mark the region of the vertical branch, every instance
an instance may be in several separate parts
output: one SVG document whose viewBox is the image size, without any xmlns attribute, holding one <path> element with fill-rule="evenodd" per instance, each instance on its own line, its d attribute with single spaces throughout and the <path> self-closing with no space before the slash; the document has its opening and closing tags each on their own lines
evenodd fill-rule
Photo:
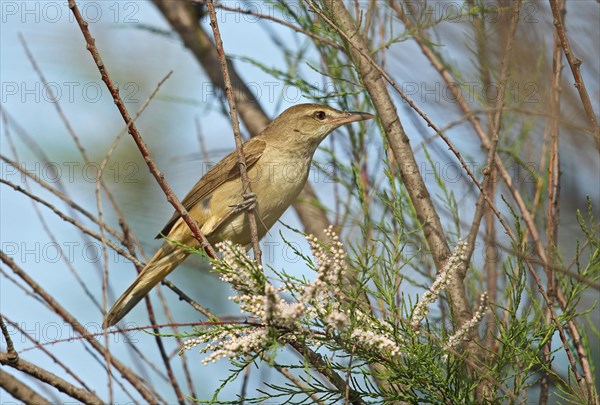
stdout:
<svg viewBox="0 0 600 405">
<path fill-rule="evenodd" d="M 548 173 L 547 236 L 547 256 L 551 263 L 546 263 L 545 270 L 547 275 L 549 306 L 554 304 L 556 296 L 556 278 L 553 264 L 557 240 L 559 206 L 558 202 L 559 192 L 559 163 L 558 146 L 560 107 L 560 103 L 562 64 L 562 56 L 558 31 L 556 29 L 553 34 L 553 54 L 550 107 L 551 111 L 550 124 L 550 139 Z M 552 366 L 552 343 L 550 339 L 543 348 L 543 358 L 546 365 L 543 370 L 540 383 L 540 395 L 539 404 L 545 405 L 548 401 L 550 381 L 549 371 Z M 565 10 L 564 1 L 559 0 L 560 18 L 564 18 Z M 545 321 L 547 325 L 551 323 L 551 316 L 550 309 L 546 307 Z"/>
<path fill-rule="evenodd" d="M 474 217 L 467 240 L 467 249 L 465 267 L 469 262 L 473 253 L 480 223 L 485 211 L 489 212 L 486 222 L 491 222 L 492 233 L 494 220 L 492 213 L 491 206 L 487 211 L 485 203 L 486 198 L 493 201 L 489 191 L 493 192 L 495 188 L 496 158 L 496 152 L 499 140 L 507 84 L 510 72 L 512 50 L 515 39 L 521 5 L 521 0 L 517 0 L 512 6 L 513 10 L 509 25 L 500 68 L 500 81 L 498 87 L 498 93 L 494 113 L 490 115 L 489 132 L 488 136 L 491 144 L 488 153 L 485 167 L 483 171 L 484 179 L 481 194 L 477 202 Z M 476 389 L 476 395 L 479 401 L 491 401 L 494 397 L 493 387 L 487 382 L 481 382 Z M 495 285 L 496 281 L 495 267 L 488 273 L 488 280 Z M 486 362 L 489 356 L 485 352 L 480 350 L 479 354 L 484 356 L 481 360 Z M 490 228 L 487 228 L 486 243 L 490 235 Z"/>
<path fill-rule="evenodd" d="M 574 56 L 571 50 L 568 38 L 565 31 L 564 22 L 564 16 L 566 12 L 561 0 L 551 0 L 549 1 L 552 12 L 554 25 L 556 29 L 556 33 L 571 70 L 574 80 L 588 120 L 596 143 L 596 147 L 600 150 L 600 129 L 581 73 L 580 68 L 582 61 Z"/>
<path fill-rule="evenodd" d="M 152 0 L 181 38 L 184 45 L 190 50 L 215 86 L 224 90 L 223 76 L 220 71 L 219 57 L 214 45 L 205 31 L 198 24 L 198 19 L 187 2 L 166 0 Z M 252 91 L 240 77 L 232 66 L 227 66 L 232 81 L 236 104 L 240 117 L 251 136 L 257 135 L 268 125 L 269 120 Z M 330 225 L 326 210 L 323 209 L 311 184 L 307 182 L 298 199 L 293 205 L 306 233 L 316 235 L 323 243 L 328 241 L 325 231 Z M 228 10 L 222 4 L 217 6 Z M 311 36 L 321 41 L 321 37 Z"/>
<path fill-rule="evenodd" d="M 490 257 L 488 253 L 491 247 L 493 252 L 496 245 L 495 217 L 492 209 L 487 208 L 485 211 L 485 240 L 483 249 L 484 259 L 484 263 L 487 281 L 487 291 L 490 302 L 497 302 L 498 275 L 498 265 L 496 256 Z M 477 11 L 473 18 L 473 24 L 475 32 L 476 52 L 480 80 L 484 89 L 489 89 L 491 85 L 490 63 L 490 59 L 488 38 L 486 34 L 486 21 Z M 484 335 L 487 347 L 494 351 L 494 347 L 497 347 L 497 342 L 493 335 L 496 333 L 495 316 L 490 316 L 487 320 Z M 493 170 L 490 176 L 490 180 L 486 192 L 491 201 L 495 201 L 497 177 L 497 170 Z M 488 134 L 493 133 L 493 108 L 488 114 Z M 484 95 L 484 102 L 486 107 L 493 107 L 493 99 L 489 94 L 488 90 Z M 475 6 L 474 0 L 469 0 L 468 3 L 470 8 L 474 10 Z"/>
<path fill-rule="evenodd" d="M 446 83 L 458 105 L 465 114 L 479 138 L 484 148 L 489 149 L 491 145 L 485 131 L 460 90 L 461 86 L 454 78 L 432 47 L 429 40 L 425 38 L 417 31 L 413 36 L 424 55 L 427 57 Z M 547 254 L 542 242 L 533 217 L 527 206 L 510 173 L 499 156 L 496 156 L 495 164 L 499 174 L 513 198 L 525 223 L 527 230 L 531 236 L 536 253 L 543 264 L 548 263 Z M 588 392 L 592 393 L 591 397 L 595 397 L 593 373 L 583 345 L 576 320 L 571 319 L 567 321 L 567 326 L 578 354 L 588 389 Z M 578 374 L 561 326 L 557 321 L 554 311 L 552 311 L 552 318 L 561 335 L 561 340 L 566 351 L 574 374 Z M 395 11 L 399 18 L 410 30 L 415 30 L 413 25 L 396 2 L 390 5 Z M 557 296 L 561 309 L 565 310 L 567 303 L 559 284 L 557 287 Z M 501 218 L 496 212 L 496 216 L 514 243 L 516 240 Z M 538 288 L 542 287 L 535 273 L 531 273 Z M 545 291 L 539 290 L 546 302 Z M 533 272 L 528 262 L 528 269 Z"/>
<path fill-rule="evenodd" d="M 313 1 L 308 3 L 316 13 L 335 29 L 349 45 L 349 54 L 358 70 L 364 85 L 370 96 L 376 109 L 395 159 L 403 181 L 416 211 L 435 263 L 438 269 L 442 269 L 446 260 L 451 254 L 440 219 L 426 187 L 411 149 L 409 139 L 400 121 L 392 99 L 387 89 L 386 81 L 389 77 L 384 77 L 384 73 L 369 56 L 370 52 L 367 41 L 357 28 L 343 1 L 335 0 L 329 3 L 334 23 L 325 15 Z M 461 325 L 472 317 L 462 279 L 456 277 L 449 288 L 453 308 L 457 323 Z"/>
<path fill-rule="evenodd" d="M 227 65 L 227 61 L 225 55 L 218 25 L 213 1 L 209 0 L 207 4 L 210 17 L 210 25 L 212 27 L 224 82 L 224 87 L 229 106 L 235 141 L 243 189 L 243 193 L 252 193 L 250 181 L 248 177 L 246 164 L 239 124 L 237 109 Z M 258 215 L 258 208 L 256 205 L 253 210 L 248 210 L 248 216 L 254 254 L 255 259 L 258 264 L 262 266 L 261 252 L 259 242 L 256 218 Z"/>
</svg>

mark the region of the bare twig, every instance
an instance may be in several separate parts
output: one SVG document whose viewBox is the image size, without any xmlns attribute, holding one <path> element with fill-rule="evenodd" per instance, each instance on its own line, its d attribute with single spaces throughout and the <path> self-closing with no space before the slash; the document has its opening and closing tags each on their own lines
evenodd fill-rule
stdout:
<svg viewBox="0 0 600 405">
<path fill-rule="evenodd" d="M 553 32 L 553 55 L 550 106 L 551 110 L 550 131 L 550 156 L 548 166 L 548 214 L 547 233 L 548 257 L 552 260 L 555 256 L 559 218 L 558 219 L 559 207 L 558 195 L 559 189 L 559 166 L 558 143 L 559 129 L 558 118 L 560 114 L 560 87 L 562 72 L 562 54 L 560 48 L 558 29 Z M 549 393 L 550 375 L 549 371 L 552 367 L 552 342 L 550 339 L 543 348 L 543 359 L 546 365 L 542 370 L 540 382 L 540 396 L 539 403 L 545 405 L 548 400 Z M 556 294 L 556 276 L 552 266 L 545 266 L 548 286 L 549 305 L 554 305 Z M 564 0 L 558 2 L 561 10 L 560 19 L 564 18 L 565 10 Z M 545 324 L 551 324 L 550 310 L 546 308 Z"/>
<path fill-rule="evenodd" d="M 49 92 L 55 108 L 61 120 L 64 124 L 67 131 L 73 140 L 79 152 L 87 164 L 91 164 L 91 160 L 72 125 L 63 110 L 59 102 L 59 101 L 53 93 L 52 86 L 48 86 L 46 78 L 29 48 L 22 34 L 19 34 L 19 39 L 34 69 L 40 78 L 45 87 Z M 114 197 L 102 179 L 100 179 L 100 184 L 119 220 L 119 222 L 125 234 L 131 233 L 128 226 L 123 213 L 120 209 Z M 137 246 L 141 246 L 137 240 L 135 242 Z"/>
<path fill-rule="evenodd" d="M 0 182 L 11 187 L 16 191 L 21 192 L 34 201 L 46 206 L 62 219 L 78 228 L 86 234 L 100 241 L 101 239 L 100 235 L 86 227 L 77 221 L 60 211 L 58 208 L 37 196 L 31 193 L 19 186 L 7 180 L 0 178 Z M 122 249 L 113 242 L 109 240 L 105 241 L 113 250 L 134 263 L 140 263 L 138 259 Z"/>
<path fill-rule="evenodd" d="M 243 143 L 240 131 L 237 109 L 231 81 L 229 74 L 221 37 L 218 25 L 213 0 L 208 0 L 207 4 L 216 47 L 219 58 L 224 83 L 225 93 L 228 101 L 233 129 L 240 172 L 243 188 L 242 194 L 252 193 L 251 184 L 248 177 L 245 156 L 243 148 Z M 248 216 L 252 243 L 255 259 L 259 266 L 262 266 L 262 256 L 260 248 L 256 218 L 259 217 L 258 210 L 258 204 L 256 204 L 253 210 L 248 210 Z"/>
<path fill-rule="evenodd" d="M 0 154 L 0 159 L 8 164 L 21 173 L 23 179 L 30 179 L 34 181 L 42 187 L 56 196 L 71 208 L 78 212 L 94 223 L 99 225 L 100 223 L 94 215 L 59 190 L 49 185 L 46 181 L 42 180 L 40 176 L 36 176 L 19 165 L 17 161 L 11 159 L 4 155 Z M 125 240 L 121 234 L 113 228 L 106 224 L 104 224 L 106 231 L 115 237 L 121 243 L 125 243 Z"/>
<path fill-rule="evenodd" d="M 19 357 L 18 354 L 15 349 L 12 340 L 5 323 L 4 322 L 4 318 L 0 314 L 0 327 L 3 336 L 6 341 L 7 350 L 7 354 L 10 361 L 18 361 Z"/>
<path fill-rule="evenodd" d="M 483 171 L 484 179 L 480 196 L 477 201 L 474 216 L 469 234 L 466 241 L 467 245 L 467 249 L 465 253 L 466 259 L 462 263 L 463 268 L 462 273 L 465 274 L 473 253 L 477 236 L 481 221 L 485 212 L 485 205 L 486 199 L 490 199 L 489 195 L 486 195 L 493 184 L 496 168 L 494 164 L 501 126 L 502 113 L 505 100 L 506 87 L 509 75 L 509 71 L 513 45 L 515 40 L 516 30 L 518 24 L 521 5 L 521 1 L 517 0 L 513 5 L 513 13 L 511 18 L 501 63 L 500 76 L 500 81 L 498 87 L 498 93 L 495 108 L 495 113 L 490 125 L 491 133 L 489 134 L 491 146 L 488 150 L 485 169 Z M 494 388 L 487 383 L 478 385 L 476 389 L 476 394 L 478 401 L 485 402 L 492 401 L 494 397 Z M 487 357 L 485 350 L 476 349 L 481 361 L 485 364 Z"/>
<path fill-rule="evenodd" d="M 82 379 L 56 356 L 43 346 L 35 337 L 19 326 L 19 324 L 10 320 L 5 316 L 1 316 L 6 319 L 7 323 L 17 330 L 24 336 L 33 343 L 37 345 L 38 348 L 58 365 L 78 383 L 85 389 L 90 392 L 94 391 L 82 380 Z M 8 350 L 8 351 L 10 355 L 10 350 Z"/>
<path fill-rule="evenodd" d="M 160 172 L 151 157 L 150 152 L 133 122 L 129 126 L 129 132 L 132 136 L 146 163 L 152 175 L 153 175 L 169 201 L 181 217 L 189 227 L 193 235 L 211 258 L 216 259 L 217 255 L 213 248 L 201 232 L 199 227 L 195 220 L 190 216 L 164 179 L 164 175 Z M 84 20 L 76 4 L 75 0 L 69 0 L 69 7 L 73 14 L 79 26 L 86 41 L 88 51 L 90 52 L 105 84 L 106 84 L 125 123 L 131 123 L 131 118 L 119 94 L 118 89 L 113 83 L 108 74 L 107 69 L 95 45 L 95 41 L 90 32 L 88 27 L 88 23 Z"/>
<path fill-rule="evenodd" d="M 413 36 L 424 54 L 443 78 L 459 106 L 468 118 L 485 149 L 490 149 L 490 142 L 478 119 L 473 115 L 468 103 L 460 90 L 461 86 L 454 79 L 436 53 L 431 47 L 430 42 L 422 38 L 418 33 Z M 516 187 L 510 174 L 498 155 L 495 162 L 496 168 L 511 194 L 521 214 L 533 241 L 536 253 L 542 265 L 547 266 L 551 264 L 547 258 L 546 252 L 533 218 L 525 203 L 525 201 Z M 588 386 L 593 386 L 592 372 L 580 339 L 576 337 L 580 335 L 575 321 L 571 319 L 566 322 L 579 356 Z M 411 28 L 411 23 L 395 2 L 391 4 L 407 27 Z M 565 301 L 559 300 L 562 293 L 559 285 L 557 285 L 559 299 L 558 301 L 562 309 L 565 310 Z M 514 243 L 515 239 L 512 232 L 507 232 Z M 506 231 L 507 227 L 504 222 L 500 221 Z M 565 346 L 565 350 L 569 352 L 569 348 Z M 533 271 L 529 265 L 528 270 Z"/>
<path fill-rule="evenodd" d="M 77 282 L 93 304 L 100 309 L 100 305 L 98 301 L 84 282 L 79 275 L 73 264 L 66 256 L 54 233 L 41 212 L 40 208 L 36 202 L 31 201 L 34 210 L 42 227 L 52 242 L 59 252 L 61 258 Z M 2 110 L 2 121 L 5 125 L 5 136 L 8 142 L 11 151 L 16 161 L 19 161 L 19 155 L 9 130 L 9 125 L 7 125 L 6 115 Z M 29 193 L 33 194 L 31 187 L 28 181 L 29 176 L 22 176 L 22 181 Z M 11 166 L 16 167 L 23 173 L 24 172 L 30 175 L 14 162 L 10 162 Z"/>
<path fill-rule="evenodd" d="M 32 389 L 31 386 L 22 382 L 12 375 L 0 369 L 0 386 L 7 392 L 15 398 L 27 404 L 46 405 L 51 405 L 52 403 L 47 400 Z"/>
<path fill-rule="evenodd" d="M 84 338 L 97 352 L 104 356 L 107 349 L 100 344 L 95 338 L 90 337 L 84 326 L 80 323 L 69 313 L 49 294 L 11 259 L 11 258 L 2 251 L 0 251 L 0 260 L 28 285 L 33 289 L 33 290 L 53 311 L 55 313 L 72 327 L 74 331 Z M 164 402 L 160 395 L 151 387 L 143 383 L 143 379 L 114 357 L 110 357 L 111 364 L 140 394 L 146 402 L 153 403 L 159 401 Z"/>
<path fill-rule="evenodd" d="M 582 61 L 574 56 L 571 49 L 564 24 L 564 20 L 565 10 L 560 0 L 549 0 L 553 16 L 553 22 L 564 53 L 571 70 L 574 80 L 588 120 L 596 143 L 596 147 L 600 150 L 600 129 L 581 73 L 580 68 Z"/>
<path fill-rule="evenodd" d="M 143 112 L 157 93 L 162 85 L 171 76 L 172 70 L 162 79 L 158 83 L 154 89 L 139 109 L 112 142 L 99 167 L 98 174 L 95 190 L 97 207 L 99 215 L 98 218 L 101 224 L 103 224 L 101 195 L 100 190 L 101 181 L 104 169 L 122 137 L 127 133 L 128 128 Z M 173 389 L 180 405 L 184 403 L 183 394 L 176 379 L 166 352 L 163 341 L 159 335 L 159 330 L 154 327 L 154 338 L 169 379 L 170 385 Z M 102 238 L 103 253 L 105 257 L 105 269 L 103 279 L 103 308 L 106 308 L 107 298 L 106 294 L 108 282 L 107 252 L 104 242 L 104 235 L 103 226 L 99 226 Z M 151 324 L 156 324 L 154 312 L 150 299 L 146 295 L 145 302 Z M 127 247 L 131 254 L 136 254 L 133 246 L 128 239 Z M 140 265 L 136 265 L 136 269 L 139 273 L 144 268 Z M 109 341 L 108 335 L 105 335 L 105 344 L 107 348 Z M 110 355 L 110 350 L 106 352 Z M 109 387 L 111 382 L 109 378 Z"/>
<path fill-rule="evenodd" d="M 272 21 L 278 24 L 282 25 L 306 36 L 318 42 L 324 43 L 336 49 L 343 49 L 340 45 L 324 37 L 317 35 L 312 32 L 290 23 L 284 20 L 277 18 L 272 15 L 261 13 L 251 10 L 246 10 L 239 7 L 231 7 L 226 5 L 226 3 L 220 3 L 213 6 L 216 8 L 231 11 L 241 14 L 254 16 L 264 20 Z M 194 3 L 207 4 L 209 0 L 192 0 Z"/>
<path fill-rule="evenodd" d="M 216 316 L 210 312 L 207 308 L 202 307 L 202 306 L 192 299 L 177 287 L 170 281 L 164 278 L 160 284 L 167 286 L 172 290 L 178 295 L 179 299 L 186 302 L 199 312 L 211 319 L 213 318 L 216 319 Z"/>
<path fill-rule="evenodd" d="M 93 405 L 104 403 L 101 399 L 94 394 L 81 389 L 71 384 L 65 380 L 50 372 L 27 361 L 22 359 L 18 359 L 15 361 L 11 360 L 8 355 L 4 353 L 0 353 L 0 364 L 11 367 L 15 369 L 23 372 L 54 387 L 60 391 L 73 398 L 86 404 L 95 404 Z"/>
</svg>

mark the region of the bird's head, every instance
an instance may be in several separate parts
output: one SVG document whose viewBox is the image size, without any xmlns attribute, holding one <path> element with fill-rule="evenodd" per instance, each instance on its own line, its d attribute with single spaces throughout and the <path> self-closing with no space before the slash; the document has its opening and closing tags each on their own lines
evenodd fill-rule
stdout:
<svg viewBox="0 0 600 405">
<path fill-rule="evenodd" d="M 327 106 L 315 104 L 301 104 L 289 108 L 279 115 L 271 124 L 269 130 L 270 133 L 277 136 L 285 136 L 288 142 L 299 141 L 303 143 L 319 144 L 326 136 L 334 130 L 343 125 L 353 122 L 367 120 L 375 117 L 372 114 L 360 112 L 344 112 Z"/>
</svg>

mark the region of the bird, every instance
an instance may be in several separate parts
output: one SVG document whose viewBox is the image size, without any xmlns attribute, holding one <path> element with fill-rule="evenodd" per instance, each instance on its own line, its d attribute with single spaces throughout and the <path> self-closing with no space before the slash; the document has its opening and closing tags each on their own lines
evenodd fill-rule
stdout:
<svg viewBox="0 0 600 405">
<path fill-rule="evenodd" d="M 328 106 L 316 104 L 300 104 L 288 108 L 277 117 L 260 133 L 242 144 L 251 191 L 245 192 L 241 179 L 237 151 L 233 151 L 214 166 L 200 179 L 182 201 L 183 206 L 197 223 L 201 231 L 212 245 L 222 241 L 230 241 L 250 249 L 251 239 L 248 211 L 257 208 L 256 222 L 259 239 L 263 237 L 287 209 L 294 202 L 306 183 L 314 154 L 321 142 L 334 130 L 349 123 L 373 119 L 374 115 L 362 112 L 344 112 Z M 106 316 L 102 326 L 105 329 L 116 324 L 157 284 L 175 269 L 190 253 L 183 246 L 199 248 L 199 243 L 177 211 L 156 237 L 166 239 L 132 283 L 113 305 Z"/>
</svg>

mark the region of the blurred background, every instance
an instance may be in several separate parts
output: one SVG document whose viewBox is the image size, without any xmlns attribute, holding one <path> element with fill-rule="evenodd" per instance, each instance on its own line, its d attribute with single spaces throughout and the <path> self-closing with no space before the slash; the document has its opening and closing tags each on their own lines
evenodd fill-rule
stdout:
<svg viewBox="0 0 600 405">
<path fill-rule="evenodd" d="M 62 190 L 76 203 L 98 216 L 95 192 L 98 168 L 124 124 L 87 50 L 81 32 L 64 2 L 1 1 L 0 65 L 2 105 L 1 153 L 29 173 Z M 234 143 L 225 99 L 157 7 L 150 1 L 84 1 L 77 3 L 88 22 L 109 73 L 118 84 L 130 113 L 137 111 L 168 72 L 173 72 L 136 123 L 157 164 L 180 199 L 210 167 L 233 149 Z M 0 237 L 2 249 L 91 333 L 100 333 L 104 260 L 101 244 L 22 193 L 1 184 Z M 233 11 L 219 10 L 219 23 L 226 53 L 269 117 L 274 117 L 291 104 L 320 101 L 345 109 L 344 93 L 336 97 L 337 83 L 320 73 L 321 55 L 307 38 L 283 25 Z M 538 171 L 544 167 L 552 55 L 552 17 L 547 2 L 524 3 L 507 98 L 512 109 L 525 111 L 526 118 L 503 123 L 511 142 L 501 143 L 499 152 L 512 157 L 507 167 L 530 203 L 535 204 Z M 28 360 L 68 379 L 66 372 L 24 335 L 29 334 L 64 362 L 103 398 L 109 397 L 103 360 L 78 338 L 78 334 L 37 299 L 6 265 L 2 265 L 0 308 L 18 351 Z M 485 152 L 438 73 L 407 34 L 407 28 L 392 14 L 393 2 L 374 6 L 386 36 L 373 40 L 386 50 L 380 62 L 411 100 L 442 128 L 478 174 L 484 166 Z M 579 229 L 575 216 L 576 209 L 587 211 L 586 196 L 592 200 L 595 217 L 600 216 L 600 158 L 567 65 L 563 69 L 560 121 L 561 182 L 559 240 L 564 261 L 568 263 L 576 252 Z M 103 178 L 147 257 L 161 243 L 153 238 L 173 212 L 129 135 L 121 139 L 105 168 Z M 457 234 L 471 222 L 475 199 L 470 181 L 445 146 L 406 103 L 398 97 L 396 103 L 431 195 L 443 194 L 432 166 L 456 195 L 461 222 L 456 225 Z M 431 40 L 463 84 L 464 97 L 483 111 L 486 97 L 493 99 L 494 86 L 483 88 L 473 52 L 476 42 L 469 18 L 445 18 L 464 3 L 440 2 L 431 4 L 437 24 Z M 581 71 L 595 111 L 599 112 L 600 74 L 600 8 L 597 1 L 569 3 L 566 23 L 574 53 L 583 60 Z M 170 402 L 175 398 L 164 372 L 152 370 L 152 363 L 161 368 L 154 337 L 140 330 L 108 336 L 111 352 L 135 369 Z M 239 310 L 226 298 L 232 291 L 207 270 L 207 264 L 195 256 L 168 277 L 187 294 L 217 314 L 239 316 Z M 309 178 L 333 222 L 339 217 L 345 191 L 337 189 L 327 168 L 336 152 L 342 162 L 352 162 L 352 128 L 335 132 L 315 157 L 323 171 L 315 167 Z M 300 276 L 310 276 L 300 258 L 284 243 L 282 236 L 307 254 L 309 250 L 303 236 L 288 228 L 304 229 L 294 210 L 290 208 L 262 242 L 264 263 Z M 198 353 L 188 353 L 188 366 L 199 397 L 207 400 L 227 374 L 227 361 L 202 367 Z M 108 305 L 132 282 L 136 271 L 130 261 L 110 250 L 108 258 Z M 373 185 L 385 177 L 380 159 L 385 147 L 375 121 L 367 124 L 365 155 Z M 178 323 L 198 322 L 202 316 L 164 287 L 162 293 Z M 224 2 L 228 5 L 287 20 L 280 4 L 266 2 Z M 491 63 L 497 63 L 505 29 L 490 13 L 488 43 Z M 31 191 L 71 217 L 74 210 L 30 180 Z M 25 175 L 5 160 L 1 161 L 1 178 L 23 187 Z M 148 325 L 147 310 L 142 303 L 124 319 L 128 326 Z M 120 220 L 103 192 L 102 211 L 105 222 L 118 229 Z M 57 102 L 92 163 L 86 163 L 55 106 Z M 250 389 L 258 388 L 274 372 L 263 368 L 250 377 Z M 36 389 L 61 403 L 67 398 L 36 381 Z M 443 222 L 453 228 L 455 219 L 451 209 L 439 204 Z M 482 242 L 474 256 L 474 266 L 483 266 L 488 252 Z M 356 220 L 343 223 L 345 237 L 356 240 Z M 115 403 L 132 400 L 122 387 L 115 387 Z M 597 289 L 584 297 L 586 307 L 599 298 Z M 498 254 L 503 255 L 509 243 L 500 236 Z M 208 16 L 199 13 L 202 28 L 209 33 Z M 45 84 L 27 54 L 27 47 L 45 78 Z M 172 355 L 178 350 L 175 340 L 168 342 L 168 353 Z M 97 233 L 98 226 L 80 217 L 81 222 Z M 588 315 L 600 325 L 599 311 L 595 309 Z M 169 322 L 163 312 L 157 311 L 158 323 Z M 184 371 L 177 365 L 175 377 L 184 381 Z M 589 342 L 598 358 L 598 339 Z M 302 84 L 288 80 L 292 75 L 302 76 Z M 6 392 L 0 391 L 1 402 L 11 402 Z M 154 292 L 152 298 L 158 309 L 161 300 Z M 545 208 L 541 204 L 536 213 L 543 217 Z M 233 398 L 237 391 L 223 396 Z M 366 10 L 367 4 L 355 3 Z"/>
</svg>

